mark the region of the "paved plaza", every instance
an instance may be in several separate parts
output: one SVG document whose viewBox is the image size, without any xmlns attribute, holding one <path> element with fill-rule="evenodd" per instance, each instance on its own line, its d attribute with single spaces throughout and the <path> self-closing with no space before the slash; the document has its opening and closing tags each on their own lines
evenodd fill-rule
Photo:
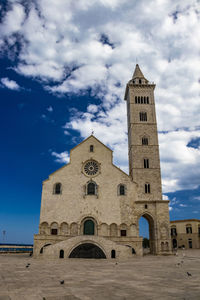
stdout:
<svg viewBox="0 0 200 300">
<path fill-rule="evenodd" d="M 178 255 L 168 256 L 154 256 L 134 257 L 130 260 L 122 261 L 115 260 L 71 259 L 62 259 L 55 261 L 46 261 L 32 258 L 25 254 L 20 254 L 0 255 L 0 300 L 77 300 L 81 299 L 86 300 L 92 299 L 96 300 L 105 299 L 103 300 L 132 299 L 166 299 L 185 300 L 200 299 L 200 250 L 191 250 L 185 251 L 179 250 Z"/>
</svg>

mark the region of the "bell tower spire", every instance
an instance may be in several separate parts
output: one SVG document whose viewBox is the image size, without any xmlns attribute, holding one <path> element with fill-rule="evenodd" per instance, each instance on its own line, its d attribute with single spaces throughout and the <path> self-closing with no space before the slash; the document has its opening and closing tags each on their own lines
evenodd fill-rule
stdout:
<svg viewBox="0 0 200 300">
<path fill-rule="evenodd" d="M 162 200 L 161 176 L 160 169 L 160 164 L 158 140 L 156 116 L 155 108 L 154 95 L 155 84 L 148 81 L 144 76 L 138 64 L 137 63 L 132 79 L 127 83 L 125 95 L 125 99 L 127 102 L 128 129 L 129 153 L 129 171 L 132 178 L 138 185 L 138 200 L 148 201 L 149 200 Z"/>
<path fill-rule="evenodd" d="M 137 63 L 133 74 L 132 80 L 133 79 L 137 79 L 135 78 L 141 79 L 145 79 L 145 78 L 138 64 Z"/>
</svg>

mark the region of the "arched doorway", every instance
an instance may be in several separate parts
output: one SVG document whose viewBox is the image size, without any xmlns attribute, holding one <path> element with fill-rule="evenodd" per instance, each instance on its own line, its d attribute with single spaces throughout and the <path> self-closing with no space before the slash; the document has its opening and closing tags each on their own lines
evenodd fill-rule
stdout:
<svg viewBox="0 0 200 300">
<path fill-rule="evenodd" d="M 84 223 L 84 225 L 83 234 L 86 235 L 94 235 L 95 230 L 95 226 L 94 222 L 90 219 L 88 221 L 87 219 Z"/>
<path fill-rule="evenodd" d="M 174 239 L 172 241 L 173 248 L 177 248 L 177 241 L 178 240 Z"/>
<path fill-rule="evenodd" d="M 64 250 L 61 249 L 60 251 L 59 258 L 64 258 Z"/>
<path fill-rule="evenodd" d="M 111 250 L 111 258 L 116 258 L 116 252 L 113 248 L 113 250 Z"/>
<path fill-rule="evenodd" d="M 106 257 L 104 253 L 99 247 L 94 244 L 90 243 L 86 243 L 78 246 L 74 249 L 72 251 L 69 256 L 69 258 L 83 258 L 90 259 L 88 258 L 101 259 L 106 259 Z"/>
<path fill-rule="evenodd" d="M 148 245 L 149 243 L 149 250 L 148 252 L 146 248 L 145 251 L 146 252 L 151 254 L 155 254 L 156 253 L 155 238 L 155 230 L 154 221 L 152 217 L 148 214 L 146 213 L 142 215 L 141 216 L 139 220 L 139 230 L 140 236 L 144 237 L 143 246 L 147 244 Z"/>
</svg>

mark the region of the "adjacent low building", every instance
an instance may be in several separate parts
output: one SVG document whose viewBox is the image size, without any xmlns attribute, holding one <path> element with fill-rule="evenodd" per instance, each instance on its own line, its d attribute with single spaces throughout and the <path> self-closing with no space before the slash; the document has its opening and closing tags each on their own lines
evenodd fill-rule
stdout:
<svg viewBox="0 0 200 300">
<path fill-rule="evenodd" d="M 172 246 L 174 249 L 183 247 L 186 249 L 191 249 L 191 248 L 195 249 L 199 249 L 200 247 L 200 220 L 198 219 L 185 219 L 187 220 L 182 220 L 170 221 L 171 232 Z"/>
</svg>

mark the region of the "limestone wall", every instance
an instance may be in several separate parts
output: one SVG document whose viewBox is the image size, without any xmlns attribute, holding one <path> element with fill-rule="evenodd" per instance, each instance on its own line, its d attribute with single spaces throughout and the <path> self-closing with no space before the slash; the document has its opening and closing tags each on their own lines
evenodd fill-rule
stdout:
<svg viewBox="0 0 200 300">
<path fill-rule="evenodd" d="M 43 182 L 42 199 L 41 207 L 40 224 L 46 222 L 49 224 L 56 221 L 59 225 L 64 222 L 70 224 L 74 222 L 79 223 L 86 217 L 91 216 L 99 223 L 104 223 L 108 224 L 115 223 L 119 225 L 123 223 L 129 224 L 133 223 L 133 218 L 130 212 L 134 206 L 134 201 L 137 200 L 136 184 L 132 182 L 128 175 L 123 172 L 112 164 L 112 151 L 107 148 L 92 136 L 91 137 L 75 148 L 71 152 L 71 156 L 70 163 L 49 176 L 49 179 Z M 100 172 L 98 176 L 88 177 L 82 171 L 83 163 L 90 159 L 94 159 L 100 163 Z M 86 183 L 91 179 L 96 182 L 98 190 L 97 195 L 86 195 L 85 190 Z M 53 193 L 53 185 L 58 182 L 62 183 L 62 193 L 59 195 Z M 118 186 L 120 183 L 124 184 L 126 188 L 126 195 L 120 196 L 118 194 Z M 91 143 L 94 147 L 94 152 L 90 154 L 89 149 Z"/>
</svg>

